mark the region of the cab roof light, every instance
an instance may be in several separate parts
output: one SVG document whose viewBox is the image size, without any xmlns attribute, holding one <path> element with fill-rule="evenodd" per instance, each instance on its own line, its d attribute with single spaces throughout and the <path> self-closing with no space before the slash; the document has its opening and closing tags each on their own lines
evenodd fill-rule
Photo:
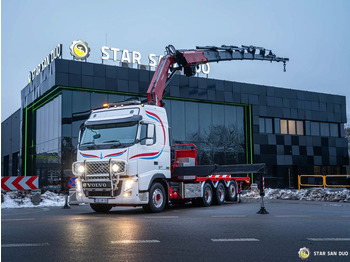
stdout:
<svg viewBox="0 0 350 262">
<path fill-rule="evenodd" d="M 103 106 L 104 108 L 109 107 L 109 104 L 108 103 L 104 103 Z"/>
</svg>

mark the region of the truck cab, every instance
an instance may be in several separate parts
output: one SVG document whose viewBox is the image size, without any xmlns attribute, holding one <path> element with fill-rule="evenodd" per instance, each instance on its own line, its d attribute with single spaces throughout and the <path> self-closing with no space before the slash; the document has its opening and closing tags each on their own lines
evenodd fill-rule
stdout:
<svg viewBox="0 0 350 262">
<path fill-rule="evenodd" d="M 105 104 L 104 108 L 92 111 L 89 117 L 80 130 L 77 154 L 77 161 L 73 163 L 72 169 L 76 179 L 76 185 L 77 201 L 84 203 L 89 203 L 95 211 L 108 211 L 114 206 L 142 206 L 146 209 L 163 209 L 166 202 L 167 185 L 165 181 L 171 177 L 171 166 L 168 122 L 165 109 L 154 105 L 145 105 L 138 101 L 130 101 L 125 103 Z M 159 186 L 154 188 L 154 184 Z"/>
</svg>

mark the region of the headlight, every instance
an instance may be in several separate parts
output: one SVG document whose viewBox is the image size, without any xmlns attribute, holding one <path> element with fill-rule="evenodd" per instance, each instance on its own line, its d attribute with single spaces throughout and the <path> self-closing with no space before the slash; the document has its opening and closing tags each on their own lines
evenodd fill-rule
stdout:
<svg viewBox="0 0 350 262">
<path fill-rule="evenodd" d="M 119 170 L 120 169 L 118 165 L 117 164 L 113 164 L 112 167 L 112 171 L 115 173 L 117 173 Z"/>
<path fill-rule="evenodd" d="M 85 169 L 86 168 L 82 165 L 81 164 L 78 168 L 78 172 L 82 174 L 84 173 Z"/>
<path fill-rule="evenodd" d="M 73 163 L 73 174 L 77 176 L 79 175 L 83 175 L 85 172 L 85 167 L 83 162 L 75 162 L 77 163 Z"/>
<path fill-rule="evenodd" d="M 124 192 L 125 191 L 129 191 L 131 190 L 134 183 L 134 180 L 132 179 L 129 179 L 125 180 Z"/>
</svg>

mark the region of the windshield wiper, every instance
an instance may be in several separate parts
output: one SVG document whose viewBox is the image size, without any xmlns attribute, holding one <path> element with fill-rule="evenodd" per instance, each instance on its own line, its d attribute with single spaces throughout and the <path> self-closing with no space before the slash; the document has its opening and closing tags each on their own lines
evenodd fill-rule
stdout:
<svg viewBox="0 0 350 262">
<path fill-rule="evenodd" d="M 96 148 L 96 145 L 94 141 L 89 141 L 91 142 L 86 142 L 81 144 L 81 146 L 86 146 L 90 149 L 92 149 Z"/>
<path fill-rule="evenodd" d="M 117 148 L 121 146 L 123 144 L 118 140 L 105 140 L 107 141 L 103 141 L 102 143 L 107 144 L 107 143 L 111 143 L 114 148 Z"/>
</svg>

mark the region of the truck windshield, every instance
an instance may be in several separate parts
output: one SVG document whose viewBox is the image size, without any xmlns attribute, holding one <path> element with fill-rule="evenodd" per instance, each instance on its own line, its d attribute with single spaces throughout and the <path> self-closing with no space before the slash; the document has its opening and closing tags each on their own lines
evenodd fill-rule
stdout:
<svg viewBox="0 0 350 262">
<path fill-rule="evenodd" d="M 124 123 L 102 124 L 98 125 L 88 126 L 83 127 L 81 135 L 80 149 L 104 149 L 129 146 L 135 143 L 136 139 L 137 130 L 138 122 L 126 122 Z"/>
</svg>

